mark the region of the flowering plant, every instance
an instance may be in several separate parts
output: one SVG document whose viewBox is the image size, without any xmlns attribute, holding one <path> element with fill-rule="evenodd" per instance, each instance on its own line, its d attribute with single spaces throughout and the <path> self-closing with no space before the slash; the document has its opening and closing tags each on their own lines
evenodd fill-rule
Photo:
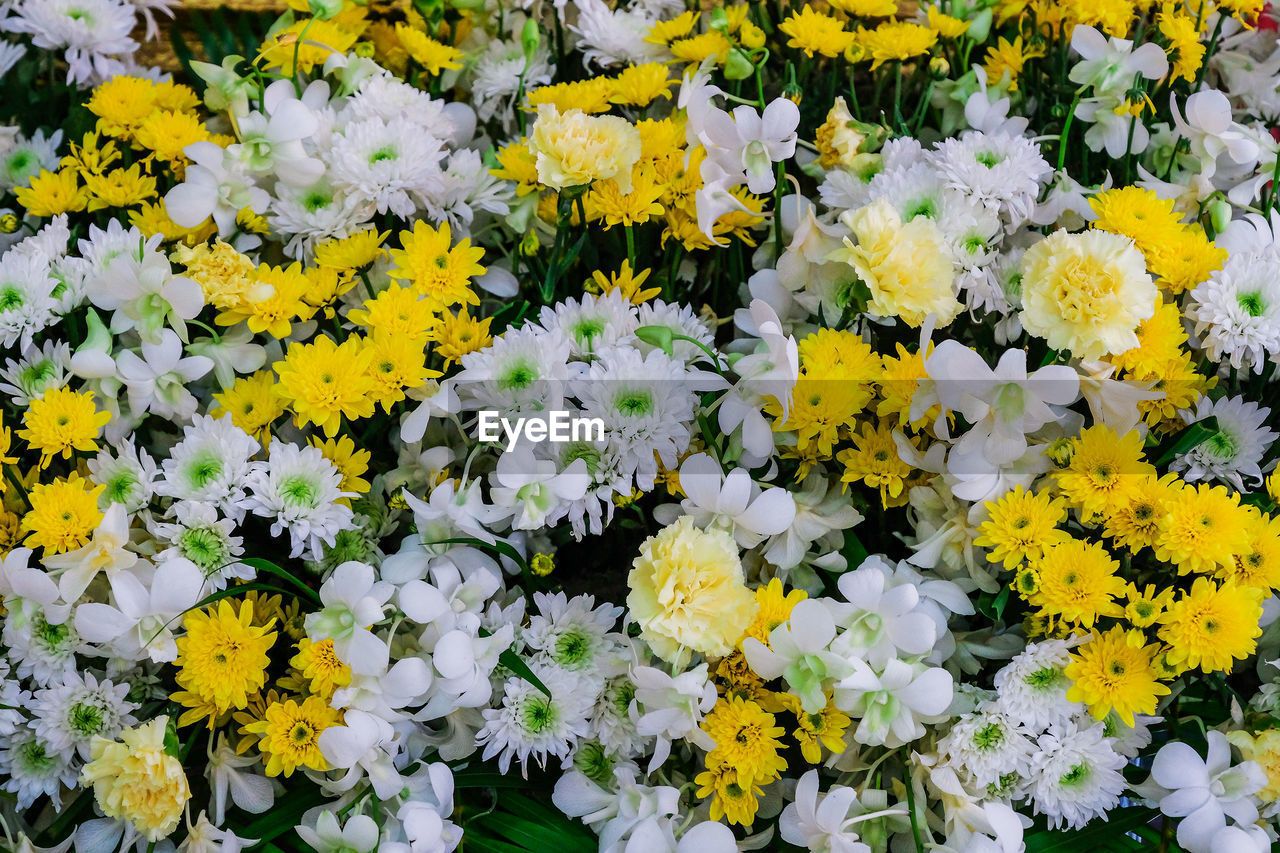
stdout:
<svg viewBox="0 0 1280 853">
<path fill-rule="evenodd" d="M 1280 51 L 1275 10 L 1257 0 L 941 0 L 905 10 L 890 0 L 687 5 L 673 0 L 291 0 L 279 18 L 212 16 L 171 74 L 140 64 L 135 51 L 180 4 L 166 0 L 0 1 L 0 77 L 9 124 L 0 131 L 0 831 L 0 849 L 19 851 L 699 851 L 1270 851 L 1280 815 L 1280 452 L 1272 414 L 1280 371 Z"/>
</svg>

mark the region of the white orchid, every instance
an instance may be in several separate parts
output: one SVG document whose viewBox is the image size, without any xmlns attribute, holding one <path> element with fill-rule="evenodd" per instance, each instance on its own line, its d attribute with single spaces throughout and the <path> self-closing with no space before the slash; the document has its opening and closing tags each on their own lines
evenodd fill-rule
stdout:
<svg viewBox="0 0 1280 853">
<path fill-rule="evenodd" d="M 321 610 L 307 615 L 305 622 L 307 632 L 314 640 L 333 639 L 335 653 L 358 674 L 374 674 L 386 670 L 389 654 L 386 644 L 372 633 L 368 627 L 382 621 L 386 604 L 395 590 L 393 585 L 384 581 L 376 581 L 373 567 L 363 563 L 351 561 L 339 565 L 328 580 L 321 587 L 319 593 L 323 606 Z"/>
<path fill-rule="evenodd" d="M 681 488 L 687 496 L 678 507 L 684 512 L 680 514 L 674 505 L 666 505 L 657 517 L 661 523 L 672 523 L 679 514 L 691 515 L 699 528 L 716 527 L 730 532 L 742 549 L 754 547 L 766 538 L 784 532 L 795 518 L 795 502 L 786 489 L 775 487 L 763 491 L 753 482 L 749 473 L 741 468 L 735 468 L 725 475 L 719 463 L 704 453 L 696 453 L 685 459 L 679 470 Z"/>
<path fill-rule="evenodd" d="M 855 667 L 847 658 L 829 649 L 836 634 L 836 625 L 826 604 L 818 599 L 807 599 L 795 605 L 788 621 L 770 631 L 768 646 L 751 636 L 743 640 L 742 649 L 751 668 L 766 681 L 781 677 L 785 680 L 791 693 L 801 698 L 802 711 L 811 714 L 820 713 L 827 703 L 827 691 L 834 682 L 842 680 L 854 672 Z"/>
<path fill-rule="evenodd" d="M 138 555 L 129 550 L 130 534 L 129 515 L 124 504 L 114 503 L 107 508 L 102 520 L 87 544 L 78 549 L 61 554 L 44 556 L 44 566 L 59 575 L 58 586 L 63 599 L 68 602 L 75 602 L 99 573 L 104 573 L 111 582 L 119 572 L 127 572 L 140 562 Z"/>
<path fill-rule="evenodd" d="M 120 573 L 111 587 L 114 605 L 91 602 L 81 604 L 76 608 L 74 619 L 76 629 L 83 639 L 93 643 L 111 643 L 122 657 L 133 661 L 145 656 L 155 663 L 171 662 L 178 656 L 174 630 L 181 627 L 181 615 L 199 602 L 205 583 L 204 575 L 195 564 L 184 558 L 175 558 L 159 564 L 148 586 L 131 573 Z"/>
</svg>

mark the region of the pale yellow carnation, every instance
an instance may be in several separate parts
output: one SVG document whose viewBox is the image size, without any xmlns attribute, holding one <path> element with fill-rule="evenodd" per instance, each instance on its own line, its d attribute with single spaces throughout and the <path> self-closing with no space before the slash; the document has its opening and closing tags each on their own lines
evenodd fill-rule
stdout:
<svg viewBox="0 0 1280 853">
<path fill-rule="evenodd" d="M 947 326 L 963 308 L 955 297 L 952 254 L 943 236 L 933 221 L 921 215 L 905 223 L 887 199 L 882 198 L 870 204 L 842 215 L 841 220 L 854 234 L 856 242 L 845 237 L 846 248 L 835 251 L 830 258 L 850 264 L 871 292 L 868 312 L 881 317 L 898 317 L 912 327 L 919 327 L 929 314 L 936 315 L 936 327 Z"/>
<path fill-rule="evenodd" d="M 1243 760 L 1256 762 L 1267 777 L 1267 785 L 1256 794 L 1263 803 L 1273 803 L 1280 799 L 1280 730 L 1273 729 L 1260 732 L 1255 737 L 1242 730 L 1227 732 L 1227 740 L 1240 751 Z"/>
<path fill-rule="evenodd" d="M 750 626 L 757 608 L 755 597 L 746 586 L 737 546 L 731 534 L 717 529 L 699 530 L 690 516 L 684 516 L 644 541 L 628 578 L 629 591 L 627 605 L 633 619 L 640 625 L 641 635 L 657 655 L 668 662 L 682 667 L 692 650 L 709 657 L 721 657 L 731 652 Z"/>
<path fill-rule="evenodd" d="M 179 760 L 166 752 L 164 743 L 168 717 L 162 716 L 135 728 L 123 730 L 117 742 L 95 735 L 91 744 L 91 761 L 82 769 L 82 782 L 93 785 L 96 801 L 105 816 L 129 821 L 150 841 L 158 841 L 172 833 L 177 826 L 190 795 L 187 779 Z"/>
<path fill-rule="evenodd" d="M 623 193 L 630 193 L 632 168 L 641 156 L 642 144 L 639 130 L 623 118 L 612 116 L 592 116 L 574 108 L 561 113 L 553 104 L 541 104 L 530 135 L 529 147 L 535 158 L 538 180 L 546 186 L 557 190 L 587 185 L 597 180 L 615 179 Z"/>
<path fill-rule="evenodd" d="M 1146 270 L 1145 259 L 1130 238 L 1097 230 L 1076 233 L 1056 231 L 1030 248 L 1024 256 L 1021 289 L 1023 308 L 1020 321 L 1027 331 L 1046 340 L 1049 346 L 1087 360 L 1124 352 L 1139 346 L 1136 330 L 1140 323 L 1152 316 L 1159 292 Z"/>
</svg>

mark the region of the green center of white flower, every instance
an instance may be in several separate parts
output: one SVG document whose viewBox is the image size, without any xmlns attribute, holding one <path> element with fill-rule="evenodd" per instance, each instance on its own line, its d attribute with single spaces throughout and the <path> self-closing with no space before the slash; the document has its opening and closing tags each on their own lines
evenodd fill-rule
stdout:
<svg viewBox="0 0 1280 853">
<path fill-rule="evenodd" d="M 315 482 L 310 478 L 300 475 L 283 478 L 280 484 L 279 492 L 285 503 L 292 507 L 315 508 L 319 503 L 320 490 Z"/>
<path fill-rule="evenodd" d="M 540 695 L 528 696 L 521 705 L 518 714 L 519 723 L 528 733 L 539 736 L 555 726 L 558 716 L 557 710 L 553 704 L 547 697 Z"/>
</svg>

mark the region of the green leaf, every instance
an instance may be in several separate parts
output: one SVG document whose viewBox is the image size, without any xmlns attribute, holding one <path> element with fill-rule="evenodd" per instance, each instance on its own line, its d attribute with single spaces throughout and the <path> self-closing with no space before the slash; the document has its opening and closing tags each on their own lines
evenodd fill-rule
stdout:
<svg viewBox="0 0 1280 853">
<path fill-rule="evenodd" d="M 1083 850 L 1092 853 L 1155 853 L 1160 837 L 1160 832 L 1149 825 L 1162 817 L 1158 810 L 1146 807 L 1131 807 L 1113 810 L 1109 815 L 1109 820 L 1092 822 L 1080 830 L 1055 830 L 1045 829 L 1027 834 L 1024 838 L 1027 853 L 1078 853 Z M 1175 845 L 1167 848 L 1168 853 L 1180 853 L 1180 849 Z"/>
<path fill-rule="evenodd" d="M 1192 424 L 1185 430 L 1178 434 L 1177 438 L 1171 442 L 1162 443 L 1155 454 L 1147 454 L 1151 456 L 1156 456 L 1156 467 L 1164 468 L 1178 456 L 1187 452 L 1218 433 L 1219 429 L 1216 418 L 1211 417 L 1205 420 Z"/>
<path fill-rule="evenodd" d="M 288 581 L 294 585 L 310 600 L 317 605 L 321 603 L 321 599 L 316 591 L 304 581 L 273 562 L 259 558 L 247 558 L 240 561 L 258 571 L 277 576 Z"/>
<path fill-rule="evenodd" d="M 502 652 L 499 657 L 499 663 L 519 677 L 532 685 L 545 695 L 550 698 L 552 694 L 546 686 L 532 671 L 522 658 L 512 650 L 508 649 Z"/>
</svg>

